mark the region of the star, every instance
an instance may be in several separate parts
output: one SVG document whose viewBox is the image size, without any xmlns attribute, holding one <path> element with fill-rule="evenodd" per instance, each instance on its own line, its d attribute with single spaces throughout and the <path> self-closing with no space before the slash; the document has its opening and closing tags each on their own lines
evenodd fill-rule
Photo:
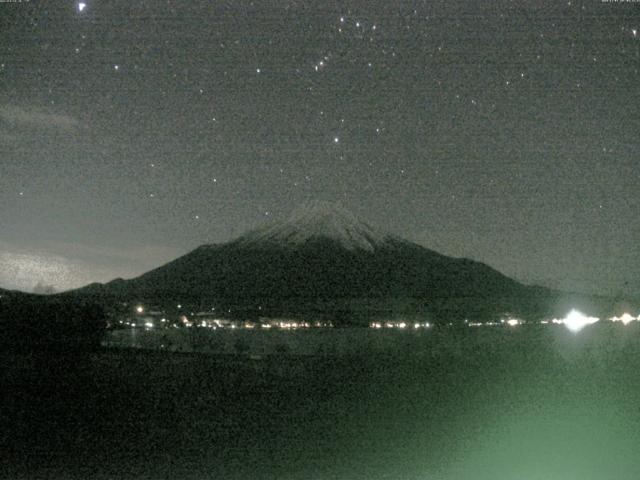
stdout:
<svg viewBox="0 0 640 480">
<path fill-rule="evenodd" d="M 337 143 L 335 144 L 339 143 L 339 137 L 335 136 L 337 137 L 334 137 L 333 141 L 335 142 L 333 143 Z"/>
<path fill-rule="evenodd" d="M 77 7 L 79 12 L 82 12 L 86 7 L 86 3 L 82 2 L 80 2 Z"/>
</svg>

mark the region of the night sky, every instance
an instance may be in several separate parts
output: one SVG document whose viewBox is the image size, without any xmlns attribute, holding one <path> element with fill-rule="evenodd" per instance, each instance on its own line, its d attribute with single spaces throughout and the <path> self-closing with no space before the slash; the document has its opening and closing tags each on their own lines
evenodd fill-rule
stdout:
<svg viewBox="0 0 640 480">
<path fill-rule="evenodd" d="M 368 0 L 360 2 L 300 1 L 34 1 L 0 4 L 0 287 L 32 291 L 37 282 L 61 290 L 93 282 L 138 275 L 202 244 L 226 241 L 265 221 L 286 217 L 298 203 L 315 199 L 337 201 L 374 225 L 446 254 L 478 259 L 520 280 L 556 287 L 603 293 L 640 291 L 640 2 L 578 1 L 408 1 Z"/>
</svg>

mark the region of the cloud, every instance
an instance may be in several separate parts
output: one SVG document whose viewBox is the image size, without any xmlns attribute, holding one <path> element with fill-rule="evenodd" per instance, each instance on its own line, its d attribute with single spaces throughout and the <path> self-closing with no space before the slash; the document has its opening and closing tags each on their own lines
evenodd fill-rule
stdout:
<svg viewBox="0 0 640 480">
<path fill-rule="evenodd" d="M 74 132 L 80 129 L 82 125 L 80 121 L 68 115 L 58 113 L 54 113 L 41 109 L 30 107 L 23 107 L 11 105 L 0 106 L 0 120 L 7 123 L 14 128 L 28 128 L 61 130 L 67 132 Z"/>
<path fill-rule="evenodd" d="M 72 288 L 82 282 L 82 266 L 77 264 L 64 257 L 41 253 L 30 254 L 29 253 L 6 252 L 0 252 L 0 285 L 5 288 L 31 291 L 36 283 L 45 283 L 54 285 L 61 289 Z"/>
<path fill-rule="evenodd" d="M 98 247 L 67 243 L 59 244 L 47 249 L 36 249 L 21 247 L 0 241 L 0 288 L 14 289 L 31 292 L 38 283 L 52 286 L 57 291 L 62 291 L 83 286 L 95 282 L 106 282 L 118 277 L 132 278 L 169 261 L 185 252 L 168 247 L 151 246 L 112 248 Z"/>
</svg>

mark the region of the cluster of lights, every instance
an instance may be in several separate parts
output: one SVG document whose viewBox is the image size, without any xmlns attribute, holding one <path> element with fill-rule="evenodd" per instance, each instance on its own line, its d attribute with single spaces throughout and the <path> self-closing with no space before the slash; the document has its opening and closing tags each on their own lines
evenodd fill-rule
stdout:
<svg viewBox="0 0 640 480">
<path fill-rule="evenodd" d="M 334 326 L 331 322 L 327 322 L 317 321 L 312 323 L 305 321 L 276 321 L 274 322 L 262 324 L 262 328 L 277 328 L 289 330 L 292 329 L 321 328 L 330 328 Z"/>
<path fill-rule="evenodd" d="M 315 63 L 313 66 L 314 71 L 318 72 L 326 67 L 328 60 L 329 62 L 330 56 L 326 55 L 322 57 L 322 59 Z"/>
<path fill-rule="evenodd" d="M 632 316 L 628 313 L 624 313 L 623 315 L 619 317 L 615 316 L 611 318 L 610 317 L 610 321 L 615 322 L 620 322 L 624 324 L 622 325 L 626 325 L 633 321 L 640 321 L 640 314 L 637 318 Z"/>
<path fill-rule="evenodd" d="M 369 324 L 369 328 L 376 329 L 380 329 L 384 328 L 389 329 L 404 329 L 412 327 L 415 330 L 423 328 L 428 328 L 432 325 L 427 322 L 409 324 L 405 322 L 372 322 Z"/>
<path fill-rule="evenodd" d="M 558 324 L 562 324 L 566 326 L 570 331 L 574 332 L 578 332 L 588 325 L 594 324 L 600 320 L 596 317 L 589 317 L 574 309 L 570 311 L 568 315 L 563 319 L 553 319 L 551 323 Z"/>
<path fill-rule="evenodd" d="M 198 323 L 191 320 L 185 315 L 179 318 L 179 323 L 186 327 L 194 326 L 213 329 L 224 328 L 237 329 L 235 328 L 253 329 L 259 326 L 263 329 L 277 328 L 287 330 L 294 329 L 334 327 L 332 323 L 318 321 L 314 322 L 286 320 L 272 321 L 258 324 L 248 321 L 239 322 L 217 319 L 211 320 L 203 319 Z M 573 332 L 578 332 L 586 326 L 598 322 L 600 318 L 587 316 L 574 309 L 569 312 L 565 318 L 561 319 L 542 320 L 538 323 L 545 325 L 550 324 L 563 325 Z M 369 323 L 369 328 L 376 329 L 403 329 L 412 328 L 416 330 L 432 327 L 429 322 L 422 322 L 408 323 L 404 321 L 395 322 L 391 321 L 384 322 L 377 321 Z M 504 326 L 514 327 L 527 323 L 519 319 L 510 316 L 497 322 L 471 322 L 465 320 L 465 324 L 470 327 L 495 326 Z M 609 318 L 610 322 L 619 322 L 626 325 L 634 321 L 640 321 L 640 315 L 635 317 L 627 313 Z M 138 314 L 146 313 L 143 305 L 137 305 L 134 310 Z M 136 327 L 137 323 L 120 320 L 118 324 Z M 143 326 L 149 329 L 154 328 L 154 323 L 150 320 L 146 320 Z M 168 321 L 165 317 L 159 321 L 164 324 Z M 177 304 L 179 310 L 183 305 Z M 214 306 L 211 311 L 216 311 Z"/>
<path fill-rule="evenodd" d="M 216 329 L 254 329 L 258 327 L 265 329 L 276 328 L 288 330 L 292 329 L 311 328 L 328 328 L 333 327 L 333 323 L 325 321 L 317 321 L 313 322 L 288 320 L 272 321 L 268 323 L 259 323 L 248 321 L 233 321 L 222 319 L 207 319 L 195 320 L 191 319 L 185 315 L 179 317 L 177 324 L 172 324 L 173 328 L 178 328 L 180 325 L 187 328 L 194 327 Z M 151 319 L 146 319 L 144 326 L 149 329 L 154 327 L 155 325 Z M 136 323 L 120 320 L 118 324 L 136 327 Z M 143 306 L 139 306 L 135 308 L 138 314 L 142 314 L 144 310 Z M 166 318 L 162 318 L 160 321 L 163 325 L 168 322 Z"/>
<path fill-rule="evenodd" d="M 273 325 L 275 326 L 282 329 L 290 329 L 305 328 L 309 328 L 311 325 L 307 322 L 294 322 L 283 321 L 281 322 L 277 322 Z"/>
<path fill-rule="evenodd" d="M 499 326 L 504 324 L 504 320 L 500 322 L 466 322 L 469 327 L 476 327 L 495 326 Z"/>
</svg>

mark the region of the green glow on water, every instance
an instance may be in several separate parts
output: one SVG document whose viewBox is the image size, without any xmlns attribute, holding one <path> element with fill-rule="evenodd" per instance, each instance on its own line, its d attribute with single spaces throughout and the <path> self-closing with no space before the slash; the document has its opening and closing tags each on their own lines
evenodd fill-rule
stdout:
<svg viewBox="0 0 640 480">
<path fill-rule="evenodd" d="M 33 403 L 41 400 L 41 418 L 33 423 L 34 433 L 72 427 L 78 436 L 61 429 L 56 440 L 38 450 L 60 452 L 46 462 L 57 462 L 58 474 L 47 478 L 93 478 L 76 474 L 83 469 L 104 472 L 101 478 L 121 478 L 122 461 L 141 478 L 336 480 L 637 480 L 640 469 L 640 374 L 640 324 L 600 323 L 573 333 L 561 325 L 533 328 L 523 325 L 494 329 L 443 330 L 421 335 L 374 331 L 378 338 L 401 339 L 413 354 L 406 356 L 379 354 L 329 358 L 281 354 L 256 360 L 241 356 L 184 355 L 165 352 L 105 351 L 75 372 L 65 367 L 57 372 L 59 383 L 87 396 L 78 404 L 63 391 L 56 406 L 56 397 L 37 395 Z M 29 370 L 33 379 L 23 382 L 25 392 L 13 391 L 28 399 L 31 387 L 50 377 L 51 361 Z M 17 362 L 12 360 L 6 378 L 22 379 Z M 38 444 L 45 437 L 30 433 L 15 438 Z M 24 417 L 16 416 L 12 429 L 20 433 Z M 380 351 L 365 331 L 362 342 Z M 24 401 L 10 403 L 15 412 L 21 412 Z M 93 413 L 96 401 L 103 401 L 99 417 Z M 28 448 L 18 445 L 16 451 L 19 458 Z M 302 342 L 301 335 L 286 336 Z M 358 336 L 348 332 L 352 343 Z"/>
</svg>

